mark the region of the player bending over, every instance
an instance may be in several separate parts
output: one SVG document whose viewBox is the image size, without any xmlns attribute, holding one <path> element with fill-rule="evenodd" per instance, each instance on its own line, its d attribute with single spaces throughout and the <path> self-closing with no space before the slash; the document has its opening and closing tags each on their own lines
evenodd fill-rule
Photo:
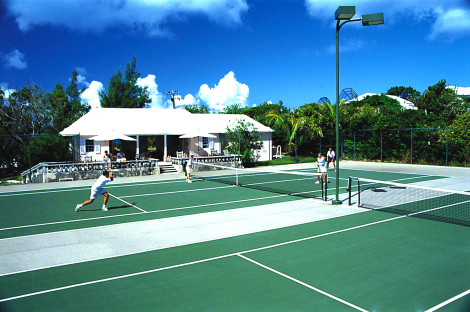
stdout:
<svg viewBox="0 0 470 312">
<path fill-rule="evenodd" d="M 80 211 L 81 207 L 93 203 L 93 201 L 97 198 L 102 194 L 104 197 L 104 202 L 102 207 L 102 211 L 108 211 L 107 206 L 106 208 L 107 201 L 108 203 L 109 196 L 108 192 L 104 189 L 104 187 L 108 182 L 113 181 L 113 172 L 110 172 L 104 169 L 103 173 L 93 185 L 91 188 L 91 192 L 90 199 L 86 201 L 81 204 L 77 204 L 75 210 L 76 212 Z"/>
</svg>

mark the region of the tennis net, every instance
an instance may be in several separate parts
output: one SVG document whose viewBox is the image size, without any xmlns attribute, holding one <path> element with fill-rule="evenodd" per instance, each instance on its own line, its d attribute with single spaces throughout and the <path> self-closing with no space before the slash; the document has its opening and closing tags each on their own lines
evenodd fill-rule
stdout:
<svg viewBox="0 0 470 312">
<path fill-rule="evenodd" d="M 470 226 L 470 193 L 466 192 L 412 185 L 361 178 L 357 178 L 357 203 L 359 207 L 402 215 L 462 225 L 466 226 Z"/>
<path fill-rule="evenodd" d="M 310 198 L 321 198 L 325 200 L 327 195 L 326 189 L 327 184 L 323 179 L 321 174 L 308 172 L 292 171 L 273 170 L 265 168 L 259 169 L 236 168 L 207 163 L 202 163 L 198 162 L 193 164 L 194 169 L 192 176 L 197 179 L 207 180 L 227 184 L 262 190 L 277 193 Z"/>
</svg>

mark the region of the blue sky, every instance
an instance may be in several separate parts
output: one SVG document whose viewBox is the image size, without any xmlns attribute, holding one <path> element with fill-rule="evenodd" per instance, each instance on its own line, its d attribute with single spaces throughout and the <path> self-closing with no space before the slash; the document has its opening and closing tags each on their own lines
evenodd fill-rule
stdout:
<svg viewBox="0 0 470 312">
<path fill-rule="evenodd" d="M 81 86 L 87 89 L 81 98 L 93 106 L 97 106 L 97 91 L 106 87 L 110 77 L 135 57 L 137 61 L 137 71 L 141 73 L 140 85 L 148 86 L 152 96 L 152 107 L 170 107 L 166 91 L 179 90 L 181 97 L 180 105 L 198 102 L 218 111 L 232 102 L 250 106 L 268 101 L 275 103 L 282 100 L 287 107 L 298 107 L 306 103 L 316 102 L 323 96 L 335 102 L 335 29 L 334 12 L 339 5 L 356 5 L 356 17 L 369 13 L 384 12 L 385 25 L 364 27 L 358 22 L 345 25 L 340 31 L 340 89 L 353 88 L 359 95 L 367 92 L 384 93 L 392 86 L 410 86 L 421 92 L 444 78 L 450 86 L 470 87 L 470 1 L 466 0 L 367 0 L 345 1 L 323 0 L 53 0 L 4 0 L 0 6 L 0 87 L 5 90 L 19 89 L 28 82 L 37 84 L 47 92 L 51 92 L 57 82 L 67 87 L 73 70 L 78 69 Z"/>
</svg>

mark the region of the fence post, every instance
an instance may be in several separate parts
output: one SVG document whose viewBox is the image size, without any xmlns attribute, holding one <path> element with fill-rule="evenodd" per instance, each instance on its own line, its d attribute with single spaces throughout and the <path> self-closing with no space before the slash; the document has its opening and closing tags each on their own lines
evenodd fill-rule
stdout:
<svg viewBox="0 0 470 312">
<path fill-rule="evenodd" d="M 381 136 L 380 146 L 381 152 L 381 162 L 383 162 L 383 133 L 381 130 L 381 134 L 380 132 Z"/>
<path fill-rule="evenodd" d="M 344 160 L 344 134 L 342 130 L 341 133 L 341 160 Z"/>
<path fill-rule="evenodd" d="M 354 160 L 356 160 L 356 132 L 355 130 L 353 134 L 354 142 L 353 146 L 354 150 Z"/>
<path fill-rule="evenodd" d="M 240 131 L 238 131 L 238 135 L 239 147 L 238 153 L 241 157 L 241 136 Z"/>
<path fill-rule="evenodd" d="M 411 164 L 413 164 L 413 128 L 411 128 L 411 149 L 410 156 Z"/>
<path fill-rule="evenodd" d="M 29 178 L 31 184 L 32 182 L 32 174 L 31 157 L 31 149 L 30 134 L 28 134 L 28 150 L 29 166 Z"/>
<path fill-rule="evenodd" d="M 295 138 L 295 163 L 299 162 L 298 161 L 297 154 L 297 131 L 296 129 L 294 134 Z"/>
<path fill-rule="evenodd" d="M 449 128 L 446 128 L 446 166 L 448 166 L 448 138 Z"/>
</svg>

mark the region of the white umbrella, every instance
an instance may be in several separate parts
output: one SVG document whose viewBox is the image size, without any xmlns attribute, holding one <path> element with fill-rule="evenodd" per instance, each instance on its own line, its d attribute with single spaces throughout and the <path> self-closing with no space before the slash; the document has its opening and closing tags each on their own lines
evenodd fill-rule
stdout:
<svg viewBox="0 0 470 312">
<path fill-rule="evenodd" d="M 118 133 L 113 130 L 110 132 L 106 132 L 90 138 L 90 140 L 101 141 L 107 141 L 114 140 L 118 139 L 128 141 L 135 141 L 137 140 L 133 138 L 128 136 L 121 133 Z"/>
<path fill-rule="evenodd" d="M 198 129 L 198 130 L 193 131 L 188 133 L 181 136 L 178 137 L 180 138 L 188 138 L 201 137 L 216 138 L 216 136 L 205 132 L 203 132 Z"/>
</svg>

